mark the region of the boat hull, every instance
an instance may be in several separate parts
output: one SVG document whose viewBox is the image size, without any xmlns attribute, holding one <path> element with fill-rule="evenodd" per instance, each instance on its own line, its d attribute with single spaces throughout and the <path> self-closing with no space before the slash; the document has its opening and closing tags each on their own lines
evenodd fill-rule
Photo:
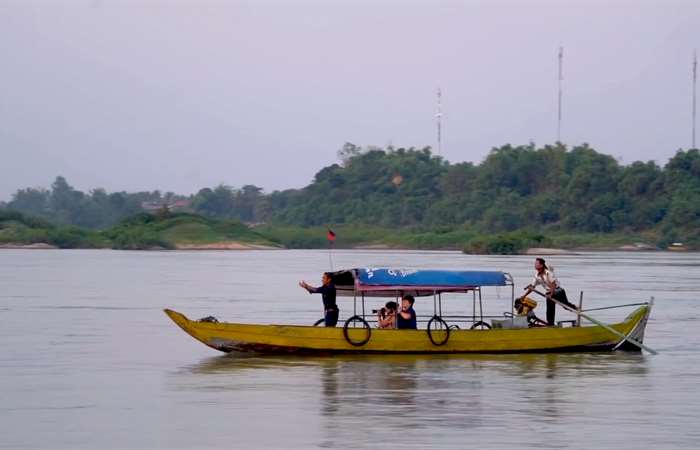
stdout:
<svg viewBox="0 0 700 450">
<path fill-rule="evenodd" d="M 577 351 L 609 351 L 616 348 L 637 351 L 638 347 L 623 341 L 619 336 L 599 326 L 528 328 L 524 329 L 452 330 L 445 344 L 437 345 L 432 341 L 441 342 L 447 336 L 433 332 L 433 341 L 425 330 L 372 329 L 368 341 L 361 345 L 352 345 L 362 342 L 367 336 L 367 329 L 349 327 L 344 334 L 343 328 L 282 325 L 264 325 L 229 323 L 217 323 L 193 321 L 178 312 L 166 309 L 165 313 L 188 334 L 211 348 L 225 352 L 238 351 L 268 353 L 495 353 L 554 352 Z M 623 322 L 611 325 L 615 330 L 641 342 L 652 305 L 645 305 L 632 312 Z"/>
</svg>

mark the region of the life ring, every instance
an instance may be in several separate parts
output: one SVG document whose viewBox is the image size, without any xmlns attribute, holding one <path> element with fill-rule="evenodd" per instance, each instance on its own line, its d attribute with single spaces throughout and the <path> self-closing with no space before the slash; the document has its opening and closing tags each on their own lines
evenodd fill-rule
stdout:
<svg viewBox="0 0 700 450">
<path fill-rule="evenodd" d="M 491 325 L 483 321 L 478 321 L 473 324 L 470 329 L 472 330 L 481 329 L 491 329 Z"/>
<path fill-rule="evenodd" d="M 347 342 L 351 345 L 357 347 L 363 346 L 370 340 L 371 336 L 371 328 L 368 322 L 364 319 L 358 315 L 354 315 L 346 320 L 343 327 L 343 334 Z M 363 327 L 366 331 L 366 337 L 359 341 L 354 341 L 350 338 L 348 330 L 351 323 L 355 322 L 361 322 Z"/>
<path fill-rule="evenodd" d="M 447 343 L 449 339 L 450 333 L 450 328 L 446 322 L 439 316 L 435 315 L 429 321 L 427 325 L 427 330 L 428 336 L 432 344 L 436 346 L 441 346 Z M 436 341 L 433 335 L 431 328 L 435 321 L 443 327 L 445 332 L 444 339 L 440 340 L 441 341 Z"/>
</svg>

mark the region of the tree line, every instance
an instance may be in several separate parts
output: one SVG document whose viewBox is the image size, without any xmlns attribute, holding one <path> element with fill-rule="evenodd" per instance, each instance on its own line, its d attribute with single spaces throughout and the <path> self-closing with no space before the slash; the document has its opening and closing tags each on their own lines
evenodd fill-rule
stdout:
<svg viewBox="0 0 700 450">
<path fill-rule="evenodd" d="M 264 193 L 261 187 L 246 185 L 239 189 L 224 185 L 202 189 L 194 195 L 184 196 L 156 191 L 135 193 L 107 193 L 102 188 L 86 193 L 73 189 L 63 177 L 57 177 L 50 190 L 33 188 L 19 189 L 5 207 L 59 223 L 94 228 L 105 228 L 128 216 L 141 211 L 144 202 L 168 204 L 172 199 L 187 199 L 190 211 L 210 217 L 241 220 L 245 222 L 310 227 L 328 227 L 357 224 L 418 231 L 468 229 L 483 233 L 523 230 L 599 233 L 652 231 L 662 244 L 678 240 L 700 240 L 700 154 L 697 149 L 679 150 L 662 168 L 652 161 L 621 165 L 611 156 L 599 153 L 586 144 L 569 148 L 560 144 L 536 148 L 533 144 L 521 146 L 506 145 L 496 148 L 479 164 L 465 162 L 453 164 L 431 153 L 430 148 L 360 147 L 347 142 L 338 153 L 339 161 L 318 171 L 310 184 L 303 188 Z"/>
</svg>

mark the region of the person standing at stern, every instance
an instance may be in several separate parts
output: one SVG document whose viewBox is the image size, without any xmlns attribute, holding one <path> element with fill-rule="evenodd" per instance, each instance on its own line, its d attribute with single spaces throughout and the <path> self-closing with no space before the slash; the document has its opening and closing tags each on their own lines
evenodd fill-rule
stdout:
<svg viewBox="0 0 700 450">
<path fill-rule="evenodd" d="M 545 288 L 547 297 L 546 306 L 547 325 L 554 326 L 555 322 L 555 312 L 556 303 L 550 299 L 550 297 L 577 311 L 577 307 L 569 302 L 565 290 L 560 285 L 551 268 L 547 266 L 544 258 L 536 258 L 535 263 L 535 276 L 531 284 L 526 287 L 526 293 L 520 298 L 523 299 L 534 290 L 539 284 Z"/>
<path fill-rule="evenodd" d="M 336 288 L 332 281 L 331 273 L 325 272 L 322 278 L 322 286 L 318 287 L 313 287 L 303 280 L 299 282 L 299 286 L 307 290 L 310 294 L 319 293 L 323 296 L 322 297 L 324 308 L 324 319 L 326 327 L 335 327 L 338 321 L 339 313 L 339 309 L 336 303 Z"/>
</svg>

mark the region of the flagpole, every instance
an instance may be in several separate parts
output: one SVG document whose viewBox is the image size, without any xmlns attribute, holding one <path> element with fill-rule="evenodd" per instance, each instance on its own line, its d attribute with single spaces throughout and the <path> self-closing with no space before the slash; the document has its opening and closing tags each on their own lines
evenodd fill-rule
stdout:
<svg viewBox="0 0 700 450">
<path fill-rule="evenodd" d="M 333 271 L 332 251 L 334 240 L 335 242 L 336 234 L 329 228 L 327 231 L 327 238 L 329 245 L 328 250 L 329 260 L 330 270 Z"/>
</svg>

